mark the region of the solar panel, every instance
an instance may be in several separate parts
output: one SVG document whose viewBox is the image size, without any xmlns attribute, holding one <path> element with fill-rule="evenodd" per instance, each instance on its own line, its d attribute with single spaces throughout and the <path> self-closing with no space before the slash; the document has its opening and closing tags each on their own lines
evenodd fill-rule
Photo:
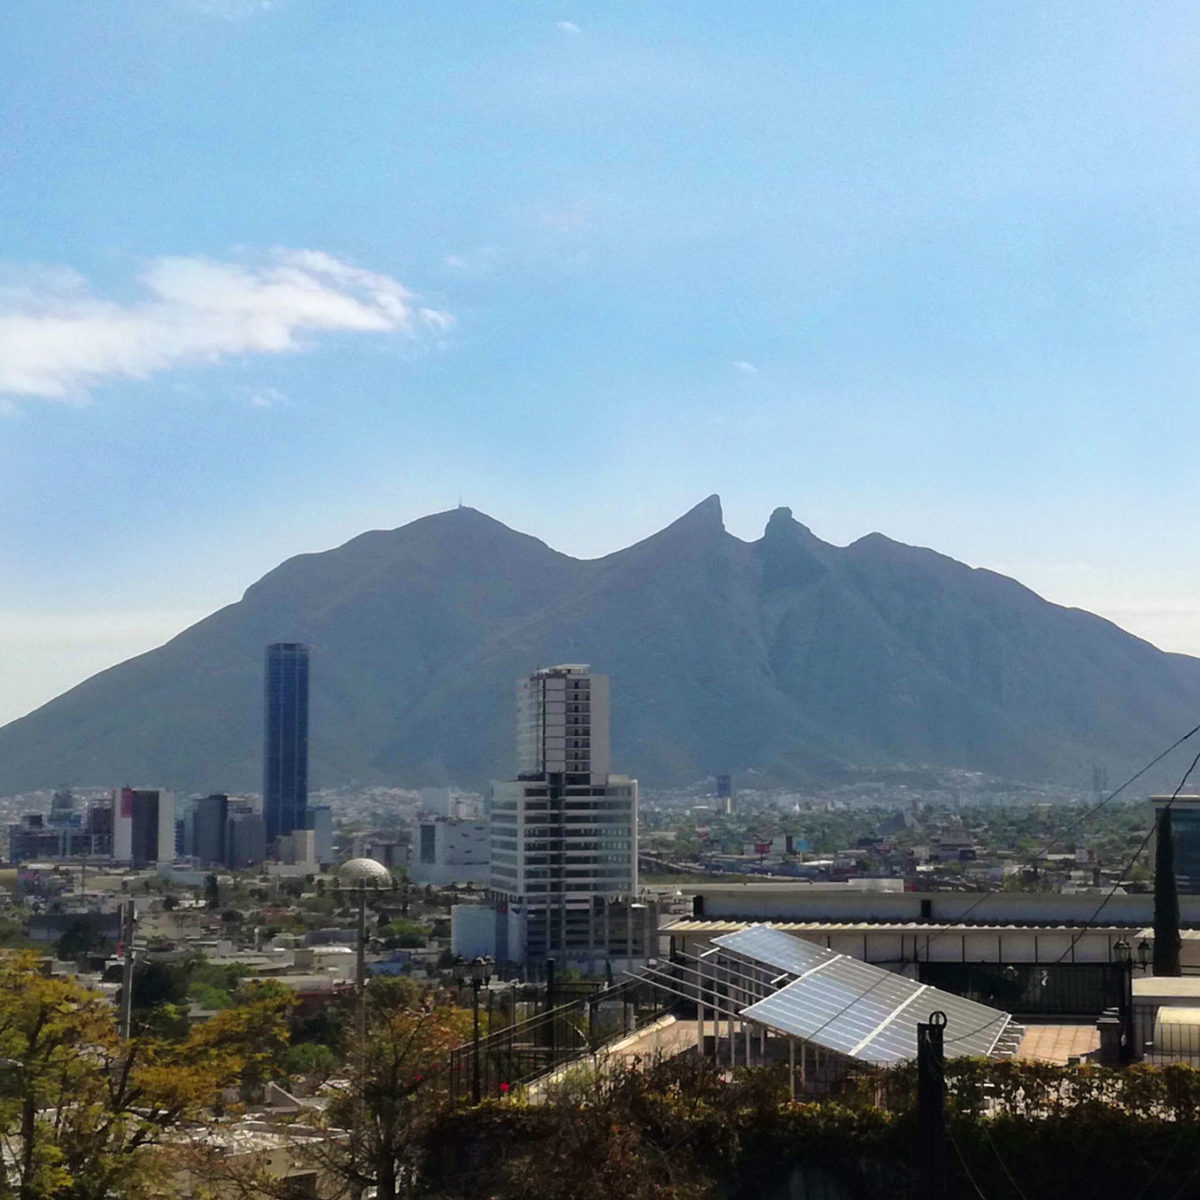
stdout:
<svg viewBox="0 0 1200 1200">
<path fill-rule="evenodd" d="M 869 1043 L 882 1024 L 887 1021 L 920 990 L 920 985 L 909 979 L 839 955 L 838 960 L 786 986 L 771 996 L 745 1009 L 745 1016 L 840 1053 L 860 1057 L 859 1047 Z"/>
<path fill-rule="evenodd" d="M 769 997 L 743 1009 L 744 1016 L 827 1049 L 861 1060 L 882 1065 L 910 1060 L 916 1056 L 916 1025 L 936 1010 L 946 1013 L 945 1051 L 948 1057 L 988 1055 L 1010 1019 L 1005 1013 L 848 958 L 841 959 L 788 984 Z"/>
<path fill-rule="evenodd" d="M 939 1009 L 947 1014 L 947 1024 L 944 1034 L 945 1053 L 947 1057 L 982 1056 L 989 1054 L 1010 1020 L 1008 1014 L 979 1002 L 936 989 L 930 989 L 937 1001 L 930 1010 Z"/>
<path fill-rule="evenodd" d="M 815 944 L 763 925 L 756 925 L 713 939 L 716 945 L 780 970 L 799 976 L 819 963 L 837 957 L 835 953 Z"/>
<path fill-rule="evenodd" d="M 933 1011 L 943 1011 L 948 1019 L 944 1036 L 946 1057 L 989 1054 L 1011 1018 L 1006 1013 L 833 951 L 762 924 L 714 938 L 718 947 L 797 978 L 769 996 L 743 1009 L 744 1017 L 853 1058 L 882 1065 L 911 1060 L 917 1053 L 916 1024 L 927 1021 Z"/>
</svg>

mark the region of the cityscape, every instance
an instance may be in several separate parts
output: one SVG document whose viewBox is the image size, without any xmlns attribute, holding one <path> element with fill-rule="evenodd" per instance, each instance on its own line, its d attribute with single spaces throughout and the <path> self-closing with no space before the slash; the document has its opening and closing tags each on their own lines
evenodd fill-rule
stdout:
<svg viewBox="0 0 1200 1200">
<path fill-rule="evenodd" d="M 1195 468 L 1200 17 L 1187 5 L 785 3 L 239 0 L 8 0 L 0 17 L 0 975 L 0 1200 L 1200 1200 L 1200 575 L 1188 518 L 1200 495 Z"/>
</svg>

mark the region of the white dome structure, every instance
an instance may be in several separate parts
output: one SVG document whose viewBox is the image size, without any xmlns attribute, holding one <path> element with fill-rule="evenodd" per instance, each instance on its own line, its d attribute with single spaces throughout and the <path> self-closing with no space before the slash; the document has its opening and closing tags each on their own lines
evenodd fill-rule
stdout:
<svg viewBox="0 0 1200 1200">
<path fill-rule="evenodd" d="M 369 888 L 390 888 L 392 884 L 392 875 L 384 865 L 373 859 L 363 857 L 349 860 L 337 868 L 338 879 L 344 884 L 356 887 L 365 886 Z"/>
</svg>

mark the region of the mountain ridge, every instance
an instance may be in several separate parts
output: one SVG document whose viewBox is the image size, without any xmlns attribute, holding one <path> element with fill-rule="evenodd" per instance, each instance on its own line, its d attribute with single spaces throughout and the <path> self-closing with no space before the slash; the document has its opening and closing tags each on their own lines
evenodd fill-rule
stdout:
<svg viewBox="0 0 1200 1200">
<path fill-rule="evenodd" d="M 584 661 L 613 677 L 613 764 L 652 783 L 677 784 L 720 770 L 754 771 L 764 780 L 793 784 L 848 765 L 929 764 L 1032 779 L 1084 779 L 1094 762 L 1121 768 L 1153 754 L 1190 724 L 1200 701 L 1200 660 L 1162 651 L 1094 614 L 1053 604 L 1010 577 L 872 532 L 841 548 L 821 540 L 785 506 L 773 510 L 759 539 L 745 542 L 726 531 L 719 497 L 713 494 L 650 536 L 597 559 L 576 559 L 473 508 L 449 509 L 389 530 L 369 530 L 332 549 L 290 557 L 249 586 L 239 601 L 221 608 L 158 648 L 101 672 L 0 730 L 0 794 L 69 781 L 82 785 L 154 780 L 187 790 L 254 790 L 258 787 L 262 654 L 270 640 L 299 640 L 313 647 L 311 773 L 314 787 L 359 782 L 479 784 L 513 770 L 513 685 L 517 677 L 552 661 Z"/>
</svg>

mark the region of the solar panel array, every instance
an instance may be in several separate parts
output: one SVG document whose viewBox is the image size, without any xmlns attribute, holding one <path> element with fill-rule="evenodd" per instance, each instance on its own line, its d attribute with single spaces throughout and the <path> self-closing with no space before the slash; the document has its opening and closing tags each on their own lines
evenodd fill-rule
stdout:
<svg viewBox="0 0 1200 1200">
<path fill-rule="evenodd" d="M 716 945 L 791 974 L 800 975 L 820 963 L 838 957 L 834 952 L 802 939 L 764 925 L 756 925 L 712 939 Z"/>
<path fill-rule="evenodd" d="M 916 1025 L 936 1010 L 946 1013 L 945 1050 L 948 1057 L 989 1054 L 1010 1020 L 1007 1013 L 941 990 L 763 926 L 757 926 L 715 939 L 722 948 L 799 977 L 764 999 L 743 1009 L 744 1016 L 819 1046 L 867 1062 L 883 1065 L 910 1060 L 917 1054 Z"/>
</svg>

